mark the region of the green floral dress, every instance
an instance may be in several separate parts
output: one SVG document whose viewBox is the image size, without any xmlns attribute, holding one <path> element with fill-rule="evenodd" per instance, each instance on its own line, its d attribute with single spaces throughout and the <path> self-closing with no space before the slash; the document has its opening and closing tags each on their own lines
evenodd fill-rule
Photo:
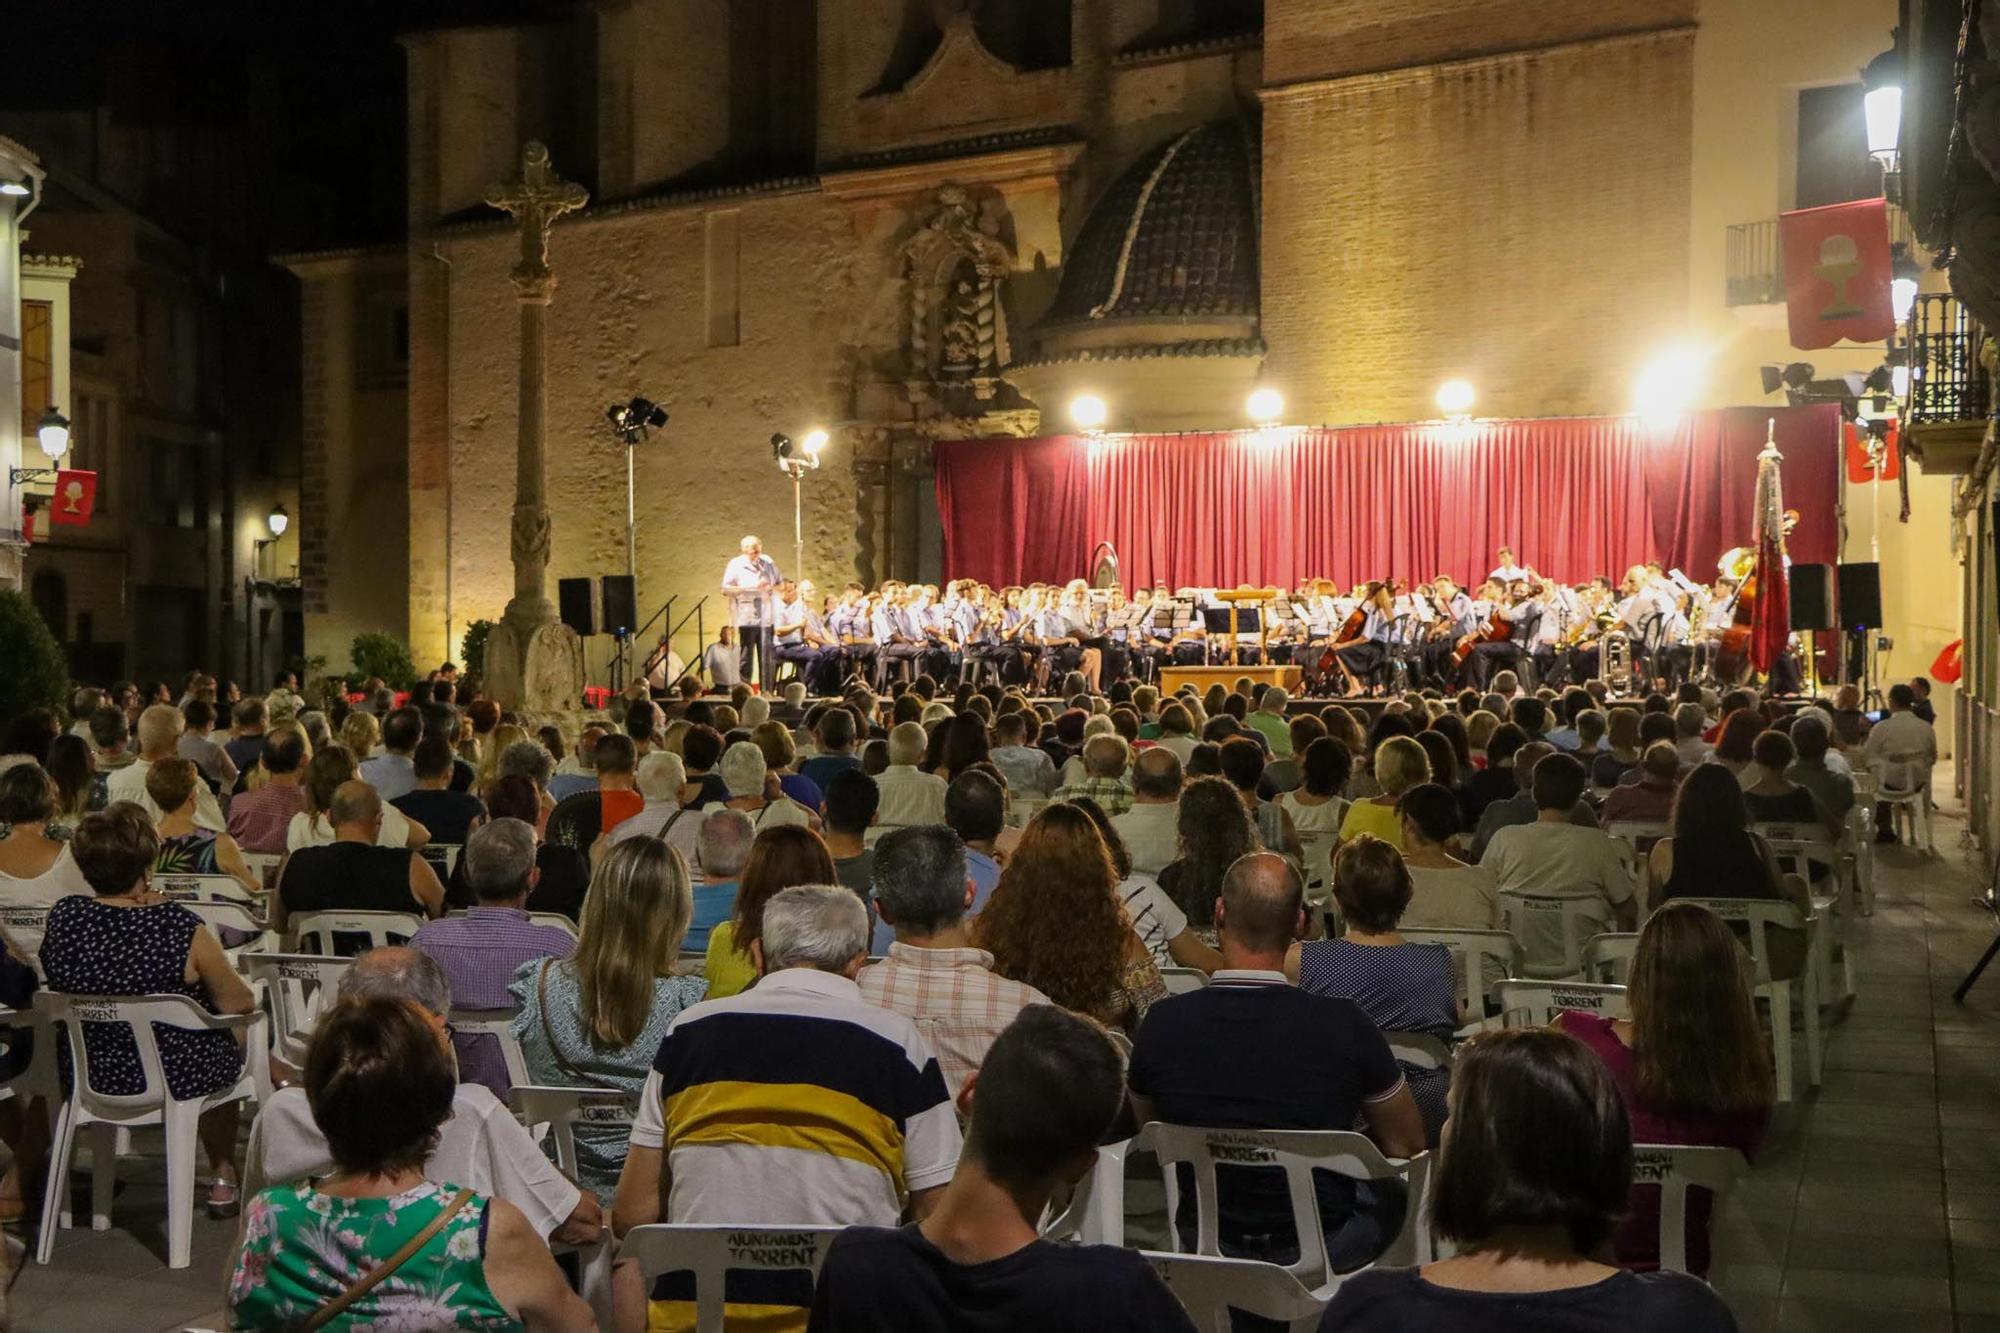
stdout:
<svg viewBox="0 0 2000 1333">
<path fill-rule="evenodd" d="M 389 1258 L 436 1217 L 459 1191 L 455 1185 L 424 1182 L 392 1198 L 344 1199 L 320 1192 L 309 1181 L 266 1189 L 250 1200 L 245 1211 L 243 1239 L 229 1286 L 231 1329 L 297 1329 L 354 1282 Z M 488 1199 L 476 1195 L 412 1258 L 327 1325 L 328 1330 L 410 1331 L 443 1329 L 518 1330 L 524 1326 L 506 1312 L 487 1284 L 483 1266 Z"/>
</svg>

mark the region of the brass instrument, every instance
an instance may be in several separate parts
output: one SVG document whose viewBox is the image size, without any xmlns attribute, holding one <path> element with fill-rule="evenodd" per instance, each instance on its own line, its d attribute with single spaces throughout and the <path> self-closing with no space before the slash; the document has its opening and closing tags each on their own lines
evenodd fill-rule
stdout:
<svg viewBox="0 0 2000 1333">
<path fill-rule="evenodd" d="M 1599 642 L 1599 677 L 1613 690 L 1620 693 L 1628 692 L 1633 681 L 1632 660 L 1632 647 L 1630 637 L 1622 631 L 1606 631 Z"/>
</svg>

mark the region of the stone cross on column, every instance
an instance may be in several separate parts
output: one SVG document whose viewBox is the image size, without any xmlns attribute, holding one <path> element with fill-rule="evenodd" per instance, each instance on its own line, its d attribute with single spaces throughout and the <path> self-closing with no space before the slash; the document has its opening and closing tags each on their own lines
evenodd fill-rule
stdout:
<svg viewBox="0 0 2000 1333">
<path fill-rule="evenodd" d="M 517 486 L 510 541 L 515 591 L 488 643 L 488 690 L 503 705 L 549 710 L 577 708 L 582 688 L 582 642 L 560 622 L 545 590 L 552 532 L 546 499 L 545 434 L 545 318 L 556 284 L 546 256 L 550 227 L 560 215 L 583 207 L 589 196 L 581 186 L 555 175 L 546 146 L 531 140 L 523 149 L 520 179 L 490 188 L 484 202 L 512 214 L 520 230 L 520 257 L 511 274 L 520 314 L 521 340 L 518 385 Z"/>
</svg>

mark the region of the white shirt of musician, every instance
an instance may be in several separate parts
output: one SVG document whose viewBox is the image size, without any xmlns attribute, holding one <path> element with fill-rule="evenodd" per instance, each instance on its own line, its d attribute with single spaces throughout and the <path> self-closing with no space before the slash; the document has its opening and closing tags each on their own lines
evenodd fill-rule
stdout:
<svg viewBox="0 0 2000 1333">
<path fill-rule="evenodd" d="M 1489 573 L 1488 579 L 1507 584 L 1531 578 L 1531 572 L 1520 565 L 1510 563 L 1496 568 Z"/>
<path fill-rule="evenodd" d="M 769 591 L 780 581 L 778 565 L 768 556 L 752 557 L 740 554 L 730 561 L 723 576 L 722 587 L 726 590 L 748 590 L 763 587 L 767 593 L 763 598 L 751 597 L 732 598 L 733 624 L 739 627 L 754 627 L 763 625 L 770 599 Z"/>
<path fill-rule="evenodd" d="M 802 600 L 795 598 L 789 602 L 780 600 L 775 603 L 774 620 L 777 641 L 789 644 L 803 643 L 803 631 L 806 620 L 807 607 Z"/>
</svg>

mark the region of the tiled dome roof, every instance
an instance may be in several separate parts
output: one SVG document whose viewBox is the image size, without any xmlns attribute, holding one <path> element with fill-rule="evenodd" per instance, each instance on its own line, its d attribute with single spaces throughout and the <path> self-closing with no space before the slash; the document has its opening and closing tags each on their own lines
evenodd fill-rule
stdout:
<svg viewBox="0 0 2000 1333">
<path fill-rule="evenodd" d="M 1110 320 L 1256 318 L 1259 306 L 1256 146 L 1253 136 L 1241 123 L 1216 122 L 1184 132 L 1143 156 L 1098 200 L 1069 251 L 1055 301 L 1036 328 L 1040 332 Z"/>
</svg>

